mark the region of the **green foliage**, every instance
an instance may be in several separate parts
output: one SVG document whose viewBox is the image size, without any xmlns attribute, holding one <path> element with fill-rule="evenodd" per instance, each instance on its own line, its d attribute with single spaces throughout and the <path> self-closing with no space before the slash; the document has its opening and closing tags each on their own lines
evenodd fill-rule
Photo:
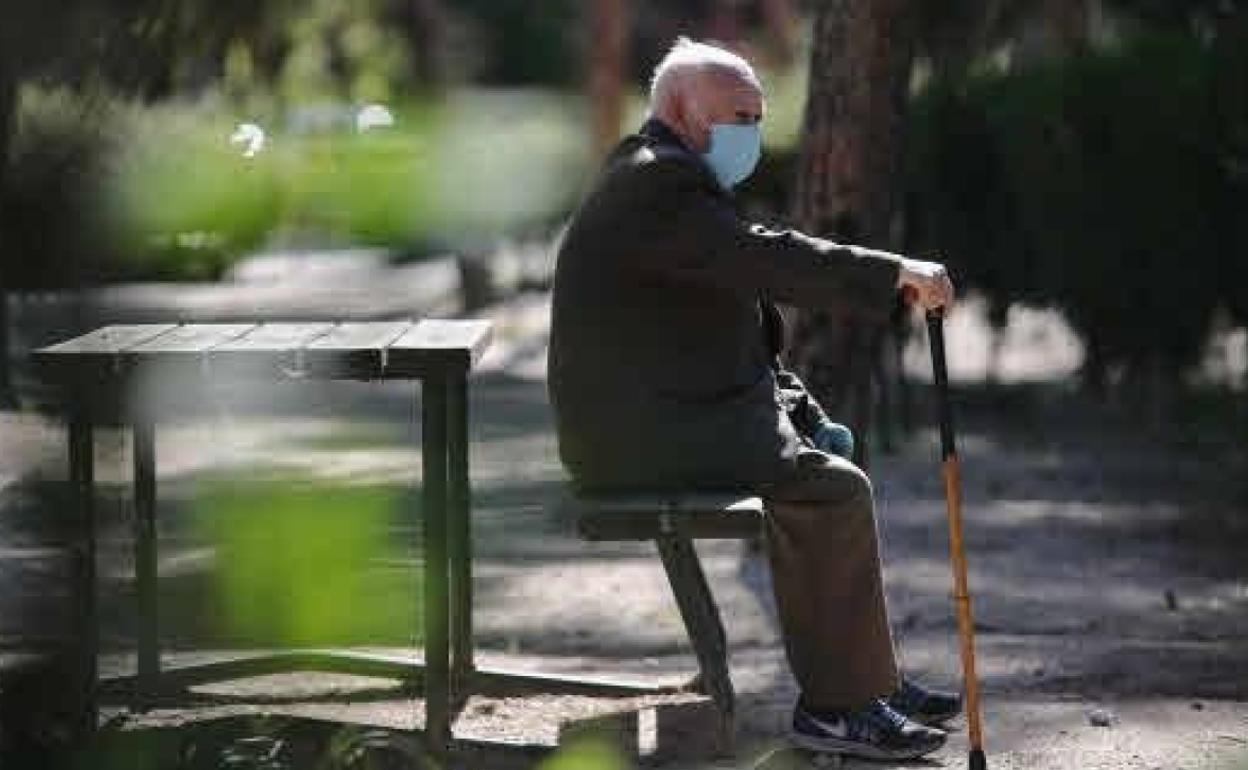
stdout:
<svg viewBox="0 0 1248 770">
<path fill-rule="evenodd" d="M 280 74 L 280 90 L 285 98 L 294 101 L 334 96 L 359 102 L 391 100 L 400 94 L 395 89 L 411 85 L 408 74 L 412 69 L 406 42 L 395 26 L 385 24 L 382 13 L 386 4 L 380 0 L 361 0 L 345 3 L 335 0 L 316 0 L 302 5 L 302 10 L 283 31 L 288 46 Z"/>
<path fill-rule="evenodd" d="M 437 146 L 439 162 L 435 174 L 437 232 L 443 241 L 465 237 L 497 236 L 523 230 L 564 217 L 576 202 L 582 180 L 586 179 L 588 158 L 584 141 L 584 119 L 575 98 L 529 89 L 504 91 L 466 90 L 450 101 Z"/>
<path fill-rule="evenodd" d="M 5 286 L 20 288 L 55 288 L 82 283 L 126 279 L 215 280 L 240 257 L 279 237 L 306 242 L 368 244 L 407 254 L 423 254 L 430 242 L 460 248 L 550 223 L 575 203 L 586 162 L 576 101 L 537 92 L 463 92 L 441 104 L 395 107 L 395 126 L 358 132 L 352 123 L 356 111 L 346 105 L 329 108 L 330 125 L 302 127 L 272 111 L 261 111 L 258 120 L 270 128 L 262 148 L 250 158 L 230 140 L 239 119 L 214 102 L 135 105 L 99 98 L 90 102 L 71 92 L 24 89 L 22 113 L 0 199 L 0 235 L 5 245 Z M 508 125 L 508 141 L 498 142 L 498 125 Z"/>
<path fill-rule="evenodd" d="M 395 126 L 361 133 L 348 125 L 317 130 L 270 132 L 261 151 L 249 159 L 227 141 L 234 127 L 217 112 L 169 106 L 144 111 L 107 187 L 110 216 L 129 262 L 144 275 L 193 278 L 215 277 L 234 259 L 280 231 L 304 241 L 363 243 L 416 253 L 428 242 L 458 245 L 489 239 L 541 224 L 561 215 L 573 204 L 585 164 L 578 117 L 572 102 L 537 92 L 464 92 L 441 105 L 396 108 Z M 508 126 L 507 142 L 498 142 L 498 125 Z M 353 112 L 344 107 L 335 109 L 349 120 Z"/>
<path fill-rule="evenodd" d="M 207 486 L 196 503 L 196 519 L 207 541 L 215 545 L 218 560 L 217 579 L 223 631 L 238 642 L 295 645 L 389 643 L 410 643 L 412 630 L 418 628 L 419 577 L 413 573 L 378 572 L 376 560 L 393 555 L 387 530 L 400 508 L 400 500 L 393 491 L 385 488 L 333 486 L 306 479 L 292 478 L 269 481 L 227 480 Z"/>
<path fill-rule="evenodd" d="M 125 256 L 121 274 L 168 279 L 216 279 L 235 256 L 260 244 L 276 223 L 283 204 L 277 159 L 265 153 L 246 159 L 227 142 L 233 128 L 219 117 L 198 110 L 164 106 L 134 112 L 127 122 L 127 140 L 113 160 L 113 174 L 104 180 L 105 189 L 100 204 L 110 224 L 116 251 Z"/>
<path fill-rule="evenodd" d="M 1248 43 L 1248 14 L 1240 18 L 1237 25 L 1215 44 L 1212 55 L 1215 124 L 1212 149 L 1219 165 L 1218 188 L 1214 211 L 1220 222 L 1218 252 L 1221 268 L 1218 282 L 1231 315 L 1240 325 L 1248 327 L 1248 221 L 1244 213 L 1248 211 Z"/>
<path fill-rule="evenodd" d="M 482 42 L 478 76 L 481 82 L 492 85 L 544 85 L 573 86 L 581 81 L 583 68 L 580 17 L 584 3 L 570 0 L 545 0 L 539 3 L 528 0 L 451 0 L 446 4 L 470 20 Z"/>
<path fill-rule="evenodd" d="M 390 0 L 181 3 L 141 0 L 118 6 L 96 0 L 54 0 L 53 6 L 21 0 L 0 10 L 0 97 L 11 93 L 14 82 L 68 88 L 53 100 L 27 84 L 22 101 L 27 112 L 9 132 L 11 99 L 0 98 L 0 230 L 5 287 L 53 287 L 119 279 L 215 279 L 239 256 L 276 236 L 300 242 L 365 243 L 420 254 L 425 244 L 472 245 L 557 218 L 573 203 L 585 164 L 580 117 L 567 107 L 574 100 L 475 93 L 436 107 L 397 108 L 396 128 L 359 135 L 350 128 L 349 112 L 369 101 L 403 104 L 407 95 L 422 93 L 415 59 L 443 56 L 414 47 L 446 48 L 447 37 L 436 30 L 412 30 L 403 24 L 430 21 Z M 483 78 L 496 83 L 576 83 L 579 78 L 579 7 L 568 0 L 541 4 L 467 0 L 449 5 L 453 38 L 467 18 L 467 41 L 487 43 L 468 58 L 484 65 Z M 264 152 L 247 159 L 227 142 L 235 123 L 255 119 L 270 133 Z M 327 125 L 300 125 L 300 112 L 331 116 Z M 179 96 L 147 108 L 124 104 L 123 99 L 153 100 Z M 502 123 L 509 127 L 508 142 L 497 142 Z"/>
<path fill-rule="evenodd" d="M 357 136 L 309 138 L 296 150 L 303 158 L 291 160 L 291 176 L 285 183 L 290 198 L 293 220 L 367 244 L 396 246 L 422 238 L 431 226 L 434 215 L 430 175 L 434 166 L 432 138 L 410 131 Z"/>
<path fill-rule="evenodd" d="M 1182 29 L 1212 22 L 1237 15 L 1242 16 L 1248 8 L 1248 4 L 1240 0 L 1110 0 L 1107 5 L 1147 24 L 1166 29 Z"/>
<path fill-rule="evenodd" d="M 286 17 L 293 0 L 226 0 L 167 2 L 163 0 L 8 0 L 0 6 L 0 78 L 71 86 L 77 88 L 107 87 L 123 94 L 152 99 L 168 96 L 177 90 L 199 88 L 218 74 L 224 52 L 236 39 L 258 43 L 270 38 Z"/>
<path fill-rule="evenodd" d="M 629 766 L 619 752 L 608 741 L 589 738 L 585 738 L 571 742 L 538 766 L 538 770 L 627 770 Z"/>
<path fill-rule="evenodd" d="M 102 240 L 103 224 L 97 215 L 95 191 L 113 141 L 110 109 L 89 106 L 67 91 L 23 90 L 7 163 L 0 163 L 0 241 L 3 245 L 3 284 L 6 289 L 34 289 L 77 285 L 97 278 L 108 270 L 107 253 L 96 248 Z"/>
<path fill-rule="evenodd" d="M 1230 93 L 1244 82 L 1228 76 L 1209 47 L 1185 35 L 1159 34 L 1142 39 L 1119 51 L 1104 51 L 1039 64 L 1019 72 L 978 76 L 959 84 L 935 83 L 917 101 L 914 112 L 908 190 L 915 216 L 914 248 L 945 253 L 961 281 L 984 292 L 1000 310 L 1019 300 L 1060 306 L 1088 346 L 1095 377 L 1103 376 L 1106 367 L 1121 364 L 1131 371 L 1180 371 L 1199 357 L 1215 308 L 1231 299 L 1218 275 L 1243 259 L 1243 235 L 1232 232 L 1242 217 L 1227 216 L 1244 194 L 1242 182 L 1233 176 L 1244 150 L 1237 143 L 1248 127 L 1243 108 L 1228 109 L 1225 95 L 1241 106 L 1245 97 Z"/>
</svg>

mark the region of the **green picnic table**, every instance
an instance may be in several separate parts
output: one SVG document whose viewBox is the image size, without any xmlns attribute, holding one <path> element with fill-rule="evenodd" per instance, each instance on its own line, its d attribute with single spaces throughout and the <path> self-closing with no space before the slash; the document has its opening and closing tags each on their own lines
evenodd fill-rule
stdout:
<svg viewBox="0 0 1248 770">
<path fill-rule="evenodd" d="M 78 609 L 84 635 L 81 668 L 84 732 L 91 733 L 98 723 L 98 633 L 95 556 L 93 428 L 129 387 L 152 376 L 197 378 L 212 381 L 230 378 L 419 381 L 422 441 L 425 641 L 423 666 L 405 658 L 314 650 L 299 650 L 162 671 L 158 633 L 156 507 L 156 414 L 133 405 L 122 412 L 133 434 L 136 578 L 139 610 L 137 675 L 120 679 L 133 690 L 140 709 L 158 689 L 294 669 L 337 670 L 423 682 L 426 705 L 425 736 L 431 750 L 442 751 L 449 745 L 452 698 L 471 689 L 477 672 L 473 659 L 467 377 L 488 344 L 491 326 L 486 320 L 430 320 L 353 323 L 142 324 L 107 326 L 35 352 L 35 359 L 47 378 L 63 389 L 67 406 L 70 479 L 78 518 L 74 563 L 82 604 Z"/>
</svg>

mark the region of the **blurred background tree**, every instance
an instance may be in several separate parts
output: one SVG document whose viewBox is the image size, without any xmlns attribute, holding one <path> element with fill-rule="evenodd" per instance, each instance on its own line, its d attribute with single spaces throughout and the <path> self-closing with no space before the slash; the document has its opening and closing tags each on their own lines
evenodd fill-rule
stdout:
<svg viewBox="0 0 1248 770">
<path fill-rule="evenodd" d="M 800 148 L 794 200 L 794 217 L 801 228 L 841 241 L 895 249 L 890 230 L 894 211 L 900 141 L 914 52 L 914 13 L 906 2 L 863 0 L 837 0 L 823 4 L 815 16 L 808 96 Z M 856 436 L 855 459 L 862 466 L 866 461 L 872 396 L 869 383 L 879 333 L 873 324 L 825 310 L 804 312 L 795 326 L 789 358 L 805 375 L 817 397 L 836 413 L 850 417 Z"/>
<path fill-rule="evenodd" d="M 1146 394 L 1152 403 L 1172 398 L 1201 357 L 1212 330 L 1245 325 L 1245 204 L 1248 200 L 1248 30 L 1240 0 L 958 0 L 914 5 L 786 0 L 410 0 L 217 2 L 17 0 L 0 11 L 0 295 L 121 280 L 221 278 L 236 260 L 259 249 L 370 245 L 407 260 L 441 252 L 487 254 L 506 238 L 549 236 L 569 214 L 605 148 L 642 118 L 649 71 L 679 33 L 721 39 L 761 65 L 770 99 L 764 164 L 742 191 L 747 207 L 826 235 L 948 259 L 961 286 L 985 300 L 990 322 L 1001 331 L 1018 304 L 1058 308 L 1085 345 L 1084 383 L 1094 392 Z M 862 421 L 881 392 L 847 374 L 879 369 L 879 330 L 859 320 L 812 314 L 799 320 L 795 360 L 842 418 Z M 241 122 L 260 126 L 265 142 L 249 158 L 227 141 Z M 363 130 L 356 118 L 371 104 L 390 117 Z"/>
<path fill-rule="evenodd" d="M 171 96 L 177 89 L 205 82 L 219 73 L 212 65 L 220 63 L 226 46 L 234 39 L 264 39 L 276 21 L 280 2 L 173 3 L 145 0 L 119 5 L 98 0 L 56 0 L 50 3 L 15 0 L 0 8 L 0 202 L 0 347 L 0 401 L 14 402 L 9 372 L 9 292 L 33 288 L 78 286 L 103 274 L 108 257 L 93 193 L 100 180 L 110 145 L 108 95 L 115 94 L 150 101 Z M 50 98 L 33 90 L 65 89 Z M 23 100 L 24 88 L 32 92 Z"/>
<path fill-rule="evenodd" d="M 1058 5 L 1058 19 L 1045 19 L 1053 48 L 1018 46 L 1016 63 L 1005 48 L 994 64 L 965 74 L 935 75 L 915 97 L 907 178 L 911 248 L 946 252 L 960 277 L 994 304 L 993 320 L 1004 325 L 1007 307 L 1020 301 L 1058 306 L 1085 343 L 1084 382 L 1103 396 L 1112 381 L 1154 403 L 1166 400 L 1200 356 L 1219 309 L 1233 313 L 1241 281 L 1231 274 L 1244 257 L 1237 218 L 1228 214 L 1242 203 L 1243 113 L 1243 11 L 1224 7 L 1215 24 L 1198 3 L 1179 16 L 1125 3 L 1140 15 L 1100 18 L 1097 35 L 1069 19 L 1070 7 Z"/>
<path fill-rule="evenodd" d="M 1244 243 L 1242 217 L 1244 194 L 1245 11 L 1241 3 L 1102 3 L 1083 0 L 1052 0 L 1030 3 L 958 2 L 897 11 L 886 3 L 821 3 L 815 17 L 810 94 L 797 165 L 794 210 L 798 223 L 824 234 L 915 254 L 938 254 L 950 264 L 961 287 L 987 299 L 990 322 L 1001 331 L 1016 303 L 1056 307 L 1071 324 L 1085 346 L 1084 383 L 1096 394 L 1122 393 L 1140 405 L 1164 412 L 1201 358 L 1213 329 L 1226 318 L 1242 326 Z M 801 319 L 795 361 L 837 413 L 862 425 L 867 405 L 879 397 L 851 377 L 878 368 L 861 321 L 812 312 Z M 902 173 L 890 173 L 889 161 L 902 157 Z"/>
</svg>

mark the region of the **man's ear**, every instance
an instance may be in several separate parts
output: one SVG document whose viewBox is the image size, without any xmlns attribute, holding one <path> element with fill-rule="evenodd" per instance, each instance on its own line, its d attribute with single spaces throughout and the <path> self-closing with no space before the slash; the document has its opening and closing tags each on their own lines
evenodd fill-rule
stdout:
<svg viewBox="0 0 1248 770">
<path fill-rule="evenodd" d="M 706 145 L 709 140 L 709 124 L 704 117 L 703 106 L 692 92 L 686 92 L 679 101 L 680 118 L 684 130 L 692 145 L 692 149 L 702 153 L 707 149 Z"/>
</svg>

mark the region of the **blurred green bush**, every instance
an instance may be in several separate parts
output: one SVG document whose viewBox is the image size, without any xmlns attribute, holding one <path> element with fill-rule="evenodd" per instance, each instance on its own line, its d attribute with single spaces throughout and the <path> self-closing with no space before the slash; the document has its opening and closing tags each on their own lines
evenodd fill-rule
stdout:
<svg viewBox="0 0 1248 770">
<path fill-rule="evenodd" d="M 0 177 L 0 230 L 2 286 L 6 289 L 40 289 L 72 286 L 98 279 L 110 271 L 109 251 L 100 248 L 106 228 L 97 205 L 99 184 L 116 139 L 111 132 L 112 110 L 91 108 L 68 90 L 41 90 L 24 88 L 5 167 Z"/>
<path fill-rule="evenodd" d="M 215 597 L 222 636 L 237 643 L 266 645 L 407 644 L 419 643 L 421 622 L 419 576 L 415 571 L 380 567 L 379 560 L 394 559 L 402 552 L 391 540 L 391 526 L 402 519 L 403 499 L 394 489 L 337 485 L 300 478 L 272 479 L 229 478 L 207 483 L 197 499 L 195 519 L 205 540 L 216 548 Z"/>
<path fill-rule="evenodd" d="M 981 291 L 994 303 L 1001 323 L 1009 303 L 1026 301 L 1059 307 L 1086 343 L 1088 381 L 1101 386 L 1115 370 L 1128 378 L 1151 372 L 1175 379 L 1200 356 L 1217 308 L 1234 308 L 1243 323 L 1244 203 L 1248 116 L 1243 89 L 1248 56 L 1242 46 L 1216 51 L 1190 36 L 1157 34 L 1143 38 L 1119 50 L 1093 52 L 1004 74 L 982 74 L 959 83 L 934 83 L 916 99 L 912 115 L 906 197 L 911 220 L 909 249 L 944 254 L 963 284 Z"/>
<path fill-rule="evenodd" d="M 169 102 L 148 106 L 27 88 L 3 190 L 0 231 L 4 241 L 7 288 L 51 288 L 113 280 L 210 280 L 219 278 L 239 257 L 270 244 L 311 248 L 349 244 L 380 246 L 404 256 L 422 256 L 432 249 L 478 248 L 480 244 L 557 222 L 574 206 L 587 165 L 576 100 L 539 91 L 464 91 L 435 102 L 393 108 L 394 125 L 360 132 L 355 126 L 356 106 L 332 104 L 260 112 L 265 142 L 254 154 L 230 140 L 239 120 L 219 104 Z M 507 141 L 500 141 L 500 125 L 507 126 Z"/>
<path fill-rule="evenodd" d="M 165 105 L 131 110 L 124 119 L 123 140 L 111 160 L 111 172 L 102 179 L 101 211 L 110 229 L 110 246 L 118 256 L 119 276 L 152 279 L 217 279 L 236 256 L 260 245 L 276 225 L 283 207 L 279 159 L 269 152 L 246 159 L 227 141 L 234 127 L 220 116 L 190 108 Z"/>
</svg>

